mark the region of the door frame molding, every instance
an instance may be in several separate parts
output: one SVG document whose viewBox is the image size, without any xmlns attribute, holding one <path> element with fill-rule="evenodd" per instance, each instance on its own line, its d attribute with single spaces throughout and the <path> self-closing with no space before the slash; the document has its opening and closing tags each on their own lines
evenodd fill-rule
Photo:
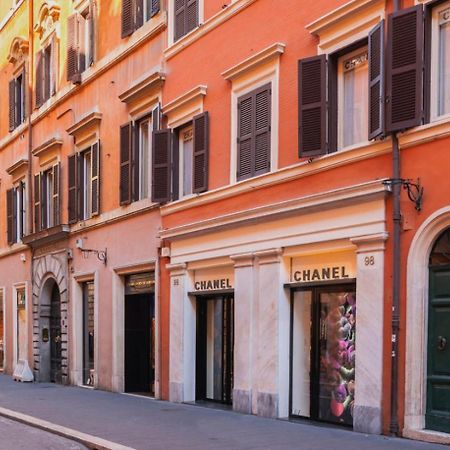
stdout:
<svg viewBox="0 0 450 450">
<path fill-rule="evenodd" d="M 450 434 L 433 431 L 425 429 L 425 420 L 427 388 L 426 384 L 427 366 L 428 324 L 429 280 L 429 257 L 435 241 L 446 228 L 450 227 L 450 207 L 446 207 L 436 211 L 425 220 L 417 231 L 411 243 L 407 261 L 407 298 L 405 380 L 405 410 L 403 435 L 408 438 L 423 440 L 430 442 L 450 443 Z"/>
</svg>

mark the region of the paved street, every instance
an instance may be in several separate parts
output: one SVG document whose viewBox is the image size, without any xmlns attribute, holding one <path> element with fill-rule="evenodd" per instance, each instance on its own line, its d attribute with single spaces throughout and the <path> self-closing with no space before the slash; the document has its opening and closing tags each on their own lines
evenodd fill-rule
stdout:
<svg viewBox="0 0 450 450">
<path fill-rule="evenodd" d="M 26 425 L 0 417 L 0 450 L 60 450 L 87 450 L 87 448 L 77 443 L 72 442 L 59 436 L 46 432 L 37 429 Z"/>
<path fill-rule="evenodd" d="M 402 450 L 410 449 L 425 450 L 449 449 L 448 447 L 377 436 L 368 436 L 345 430 L 308 424 L 266 419 L 220 410 L 188 405 L 178 405 L 132 396 L 72 387 L 63 387 L 51 384 L 22 384 L 13 382 L 8 376 L 0 375 L 0 407 L 9 409 L 137 449 L 165 450 L 190 449 L 265 449 L 269 450 L 294 449 L 316 450 L 344 448 L 348 450 L 374 450 L 379 449 Z M 56 448 L 61 449 L 82 447 L 51 447 L 51 440 L 45 441 L 45 435 L 36 432 L 36 447 L 19 447 L 0 447 L 8 450 L 19 448 Z M 14 435 L 14 430 L 8 430 L 7 435 Z M 1 437 L 3 441 L 3 427 L 0 427 Z M 27 439 L 25 432 L 21 437 Z"/>
</svg>

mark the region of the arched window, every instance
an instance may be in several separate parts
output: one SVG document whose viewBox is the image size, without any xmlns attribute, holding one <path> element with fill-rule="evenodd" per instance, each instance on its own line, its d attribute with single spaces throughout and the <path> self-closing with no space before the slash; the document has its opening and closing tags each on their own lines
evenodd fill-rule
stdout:
<svg viewBox="0 0 450 450">
<path fill-rule="evenodd" d="M 450 228 L 447 228 L 440 236 L 434 245 L 430 256 L 429 265 L 431 266 L 446 265 L 450 265 Z"/>
</svg>

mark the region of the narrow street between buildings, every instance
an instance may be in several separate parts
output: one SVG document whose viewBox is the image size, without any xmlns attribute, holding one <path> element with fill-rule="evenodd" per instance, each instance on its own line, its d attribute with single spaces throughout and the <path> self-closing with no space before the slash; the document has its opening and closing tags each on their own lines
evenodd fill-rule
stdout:
<svg viewBox="0 0 450 450">
<path fill-rule="evenodd" d="M 2 375 L 0 379 L 0 413 L 10 410 L 109 441 L 113 449 L 123 446 L 139 450 L 214 449 L 265 449 L 269 450 L 287 449 L 316 450 L 344 448 L 348 450 L 374 450 L 378 449 L 401 450 L 413 449 L 422 450 L 440 450 L 448 447 L 400 439 L 395 439 L 379 436 L 370 436 L 343 429 L 313 424 L 265 419 L 233 412 L 183 404 L 177 405 L 147 398 L 74 387 L 65 387 L 54 384 L 25 384 L 13 382 L 10 377 Z M 0 421 L 1 441 L 12 445 L 0 446 L 0 450 L 25 448 L 30 449 L 78 449 L 83 447 L 63 444 L 51 447 L 53 436 L 47 437 L 37 431 L 35 439 L 29 446 L 21 447 L 21 439 L 27 439 L 29 431 L 16 433 L 11 428 L 4 433 L 4 424 Z"/>
</svg>

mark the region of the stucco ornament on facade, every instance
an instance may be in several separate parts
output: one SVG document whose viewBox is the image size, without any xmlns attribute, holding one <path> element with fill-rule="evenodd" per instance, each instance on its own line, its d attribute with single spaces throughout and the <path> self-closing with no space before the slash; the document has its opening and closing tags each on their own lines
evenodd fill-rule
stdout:
<svg viewBox="0 0 450 450">
<path fill-rule="evenodd" d="M 29 51 L 29 42 L 25 38 L 21 37 L 15 37 L 11 44 L 9 53 L 7 58 L 9 63 L 14 65 L 24 60 L 24 58 L 28 55 Z"/>
<path fill-rule="evenodd" d="M 35 32 L 38 33 L 41 40 L 45 40 L 46 37 L 50 35 L 55 28 L 60 16 L 60 11 L 61 9 L 57 2 L 51 0 L 43 3 L 39 11 L 38 15 L 38 19 L 34 29 Z"/>
</svg>

